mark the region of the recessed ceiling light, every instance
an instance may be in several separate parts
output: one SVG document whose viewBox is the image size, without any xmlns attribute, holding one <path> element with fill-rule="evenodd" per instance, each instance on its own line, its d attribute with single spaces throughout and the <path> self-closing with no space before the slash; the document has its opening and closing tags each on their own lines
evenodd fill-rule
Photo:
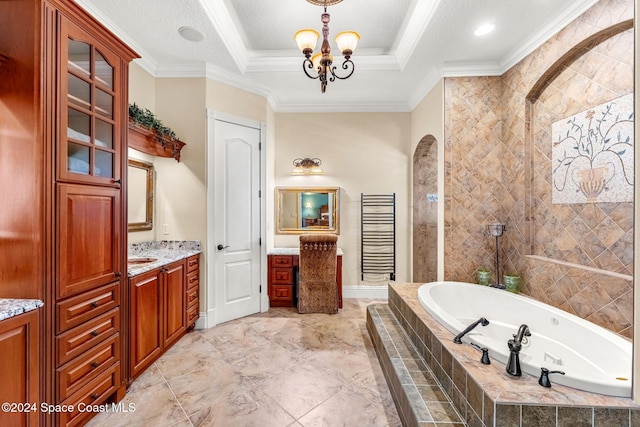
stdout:
<svg viewBox="0 0 640 427">
<path fill-rule="evenodd" d="M 477 36 L 482 36 L 487 34 L 491 32 L 495 29 L 495 25 L 493 24 L 484 24 L 476 29 L 473 33 Z"/>
<path fill-rule="evenodd" d="M 187 40 L 194 42 L 199 42 L 203 40 L 204 38 L 203 34 L 197 30 L 191 27 L 187 26 L 183 26 L 178 29 L 179 34 L 184 38 Z"/>
</svg>

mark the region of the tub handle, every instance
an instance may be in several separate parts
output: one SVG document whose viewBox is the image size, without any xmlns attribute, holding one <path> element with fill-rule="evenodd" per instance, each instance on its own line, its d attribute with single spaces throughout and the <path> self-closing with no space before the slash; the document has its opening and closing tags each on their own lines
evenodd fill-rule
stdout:
<svg viewBox="0 0 640 427">
<path fill-rule="evenodd" d="M 489 349 L 485 347 L 481 347 L 477 344 L 473 343 L 470 343 L 471 345 L 481 351 L 482 351 L 481 362 L 483 364 L 488 365 L 491 363 L 488 352 L 489 352 Z"/>
<path fill-rule="evenodd" d="M 551 387 L 551 383 L 548 376 L 550 374 L 558 374 L 565 375 L 565 372 L 561 371 L 549 371 L 547 368 L 543 367 L 541 369 L 541 374 L 538 383 L 542 386 L 547 388 Z"/>
</svg>

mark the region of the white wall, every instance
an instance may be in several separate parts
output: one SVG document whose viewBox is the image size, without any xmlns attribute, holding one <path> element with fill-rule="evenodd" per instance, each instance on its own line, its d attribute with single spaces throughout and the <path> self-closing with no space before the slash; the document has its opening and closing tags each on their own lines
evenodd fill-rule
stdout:
<svg viewBox="0 0 640 427">
<path fill-rule="evenodd" d="M 408 208 L 410 199 L 409 150 L 411 143 L 411 115 L 407 113 L 275 113 L 274 181 L 268 184 L 269 197 L 273 198 L 275 186 L 341 186 L 340 203 L 340 232 L 338 244 L 343 250 L 343 287 L 348 288 L 386 285 L 386 281 L 361 281 L 360 270 L 360 205 L 361 193 L 378 194 L 396 193 L 396 252 L 397 256 L 396 281 L 407 282 L 410 276 L 410 212 Z M 291 176 L 292 160 L 305 157 L 321 158 L 324 176 Z M 275 247 L 296 247 L 299 243 L 299 235 L 275 235 L 273 243 Z M 272 208 L 268 213 L 268 220 L 273 224 L 275 212 Z"/>
<path fill-rule="evenodd" d="M 139 106 L 153 111 L 155 108 L 155 79 L 138 65 L 133 61 L 129 68 L 129 104 L 135 103 Z M 156 240 L 157 223 L 156 220 L 157 204 L 154 199 L 154 226 L 152 230 L 144 231 L 139 231 L 128 233 L 128 243 L 136 243 Z M 153 164 L 156 158 L 136 150 L 130 148 L 128 151 L 128 157 L 134 159 L 141 160 Z"/>
</svg>

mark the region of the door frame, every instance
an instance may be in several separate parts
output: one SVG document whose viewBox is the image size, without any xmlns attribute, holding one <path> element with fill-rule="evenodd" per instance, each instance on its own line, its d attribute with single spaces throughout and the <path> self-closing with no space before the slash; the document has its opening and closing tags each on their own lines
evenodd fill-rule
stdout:
<svg viewBox="0 0 640 427">
<path fill-rule="evenodd" d="M 207 108 L 206 113 L 207 118 L 206 143 L 206 212 L 207 235 L 204 250 L 205 257 L 206 283 L 202 299 L 205 303 L 204 312 L 200 312 L 200 318 L 196 326 L 200 329 L 214 327 L 217 323 L 217 307 L 215 283 L 215 249 L 219 236 L 215 235 L 214 221 L 212 217 L 214 210 L 214 184 L 215 176 L 213 168 L 209 166 L 214 164 L 214 150 L 216 121 L 222 121 L 259 130 L 261 147 L 259 151 L 260 163 L 260 237 L 261 241 L 260 250 L 260 312 L 266 312 L 269 308 L 268 291 L 265 279 L 267 258 L 266 253 L 266 123 L 255 121 L 232 115 Z"/>
</svg>

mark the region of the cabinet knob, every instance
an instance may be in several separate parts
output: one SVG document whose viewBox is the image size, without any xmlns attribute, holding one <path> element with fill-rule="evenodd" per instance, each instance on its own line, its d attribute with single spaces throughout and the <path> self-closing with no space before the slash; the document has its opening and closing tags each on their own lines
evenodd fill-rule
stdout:
<svg viewBox="0 0 640 427">
<path fill-rule="evenodd" d="M 100 333 L 96 330 L 93 331 L 89 334 L 92 335 L 94 337 L 98 336 L 99 334 Z"/>
<path fill-rule="evenodd" d="M 91 367 L 94 369 L 98 367 L 99 366 L 99 362 L 95 361 L 94 360 L 91 364 Z"/>
<path fill-rule="evenodd" d="M 100 304 L 96 301 L 94 301 L 89 305 L 93 308 L 97 308 L 99 305 Z"/>
<path fill-rule="evenodd" d="M 98 393 L 94 393 L 90 395 L 91 400 L 94 401 L 97 399 L 98 399 L 99 395 Z"/>
<path fill-rule="evenodd" d="M 120 278 L 122 275 L 122 273 L 121 272 L 118 272 L 114 273 L 114 274 L 116 278 Z"/>
</svg>

